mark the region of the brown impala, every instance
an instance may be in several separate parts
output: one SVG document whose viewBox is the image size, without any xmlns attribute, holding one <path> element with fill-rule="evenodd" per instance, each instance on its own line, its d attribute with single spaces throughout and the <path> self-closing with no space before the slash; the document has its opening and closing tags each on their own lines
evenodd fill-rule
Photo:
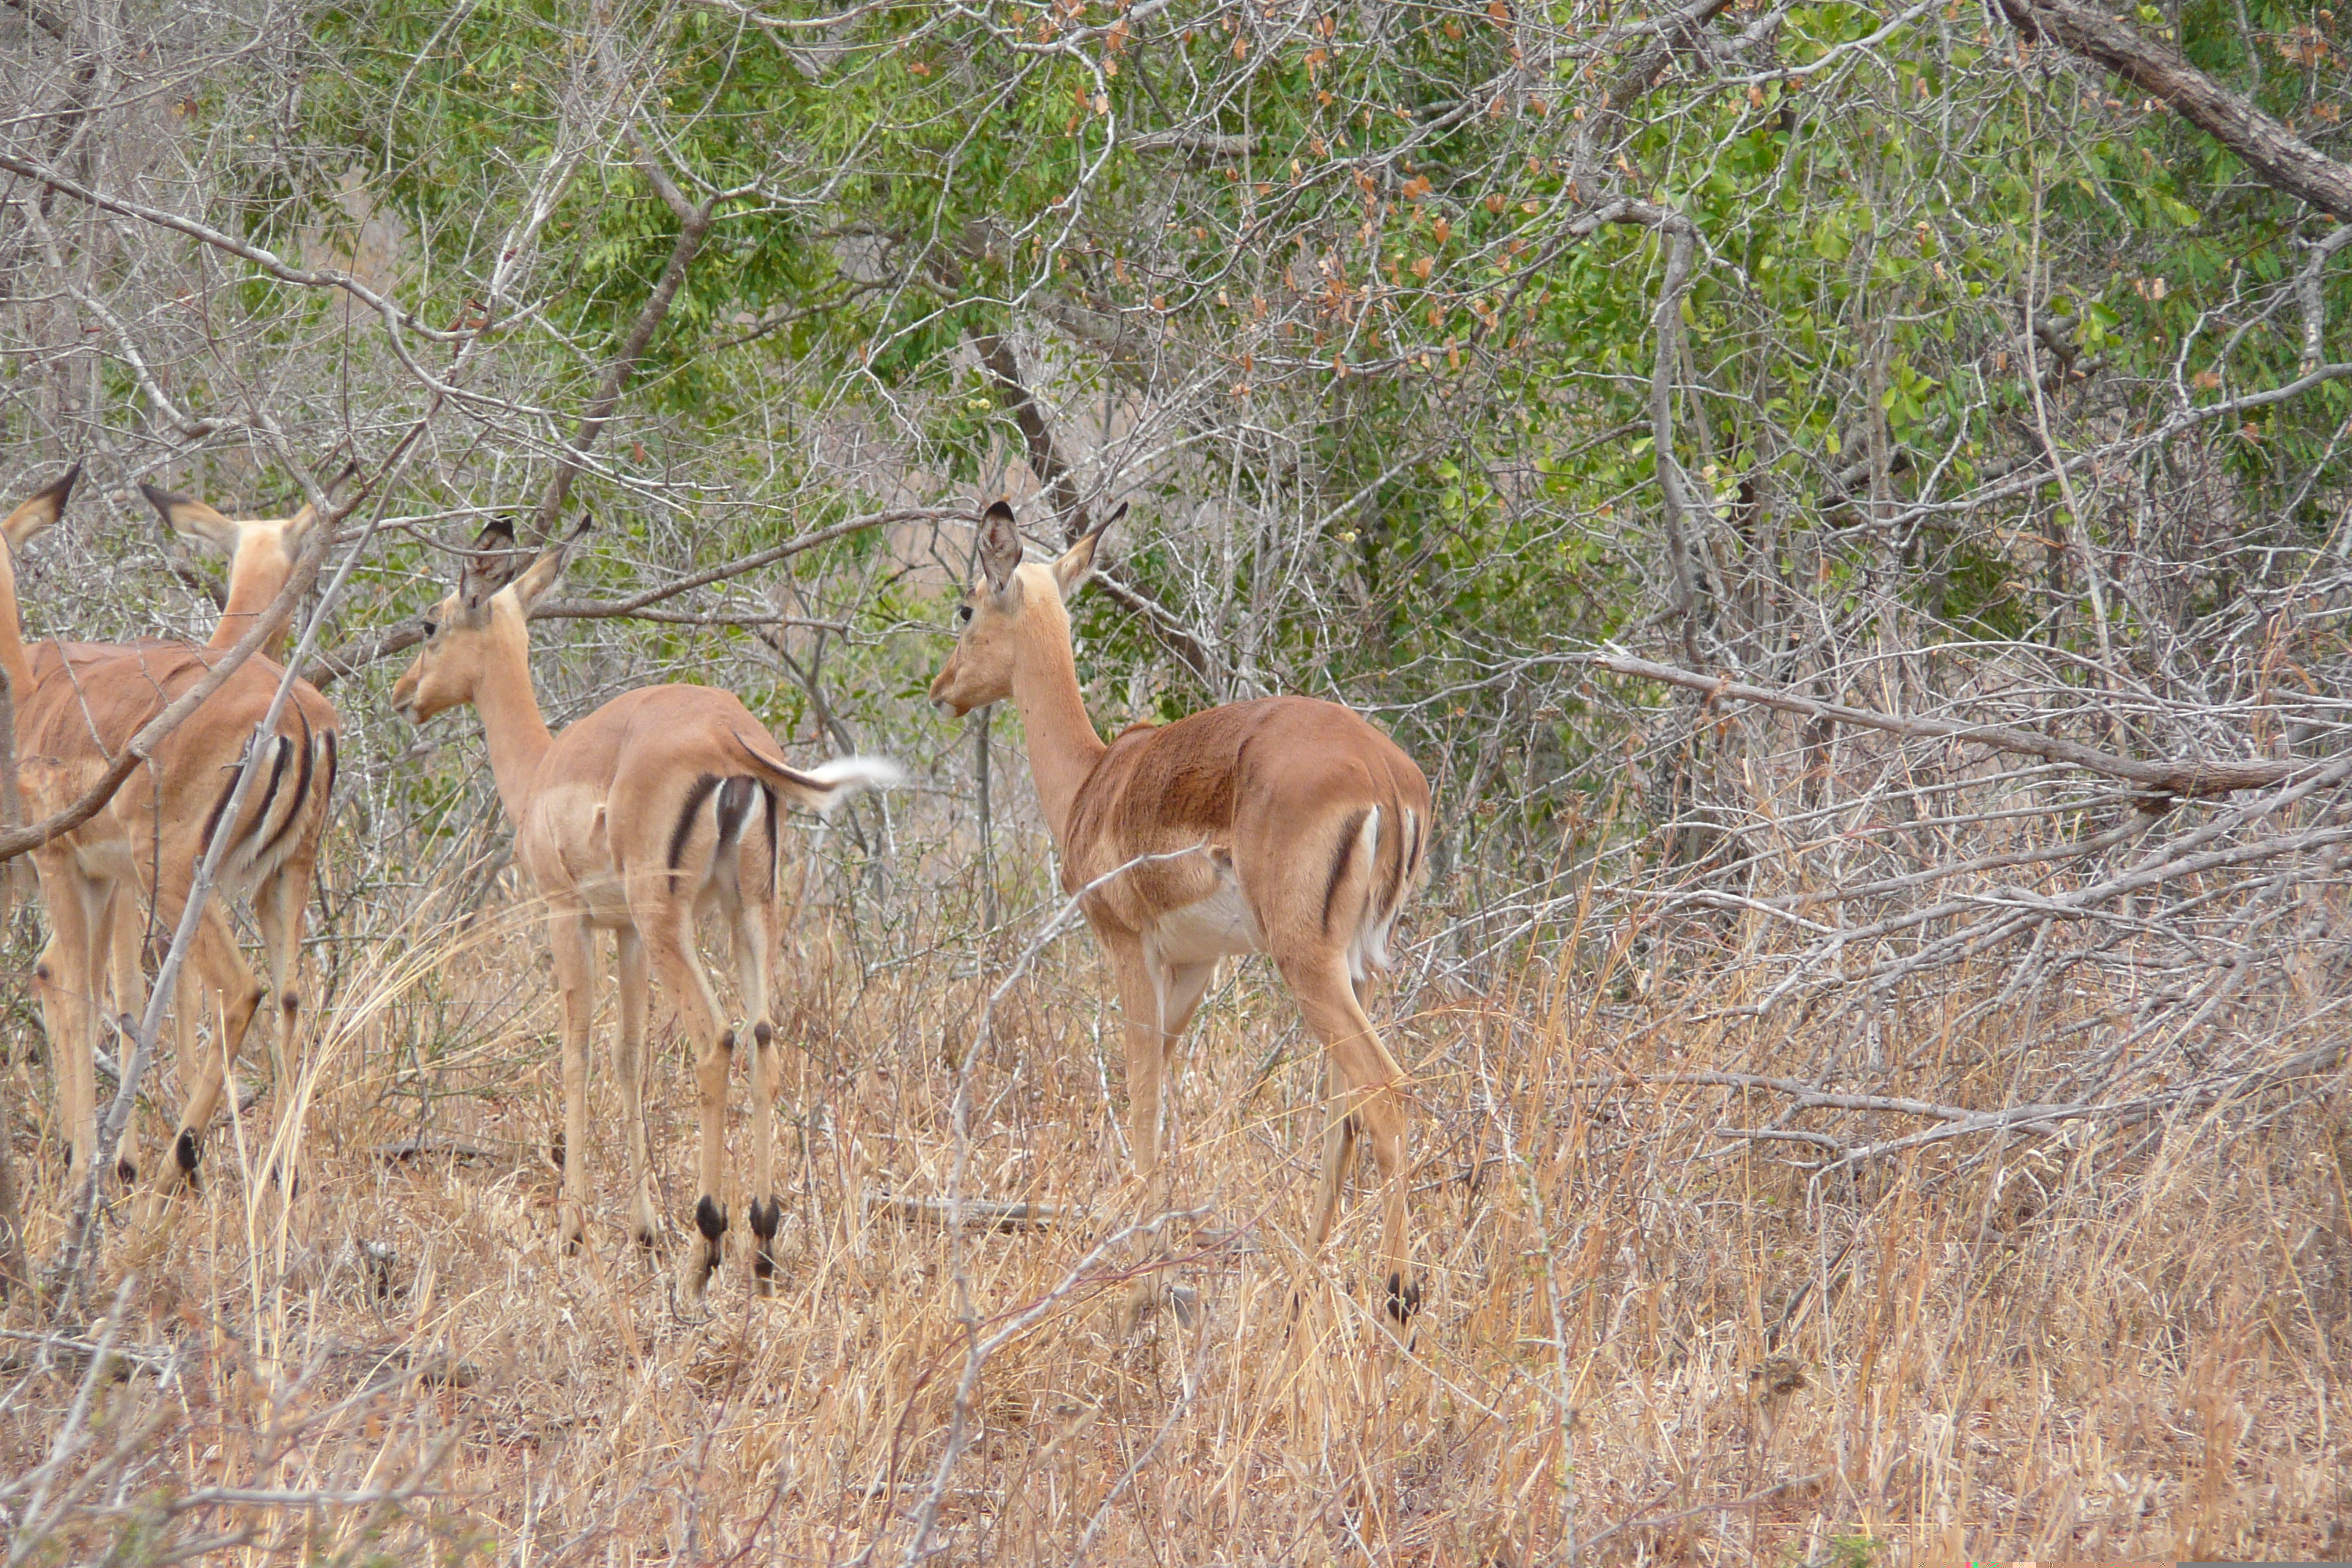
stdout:
<svg viewBox="0 0 2352 1568">
<path fill-rule="evenodd" d="M 1315 1244 L 1327 1239 L 1357 1136 L 1368 1139 L 1381 1173 L 1386 1316 L 1402 1331 L 1423 1300 L 1407 1214 L 1404 1076 L 1361 1007 L 1365 983 L 1387 964 L 1389 939 L 1404 901 L 1423 878 L 1431 795 L 1422 772 L 1394 743 L 1349 709 L 1316 700 L 1283 696 L 1220 706 L 1161 727 L 1134 726 L 1106 747 L 1084 709 L 1065 602 L 1087 577 L 1105 522 L 1050 565 L 1025 564 L 1011 506 L 1000 500 L 987 510 L 978 537 L 981 574 L 959 610 L 966 626 L 929 694 L 950 717 L 1010 698 L 1023 717 L 1042 808 L 1060 854 L 1064 889 L 1072 893 L 1129 867 L 1084 898 L 1083 913 L 1110 958 L 1125 1025 L 1132 1160 L 1154 1201 L 1164 1199 L 1160 1164 L 1164 1079 L 1169 1059 L 1222 957 L 1258 951 L 1271 955 L 1327 1053 L 1330 1093 Z"/>
<path fill-rule="evenodd" d="M 100 814 L 33 853 L 52 934 L 35 968 L 36 990 L 58 1060 L 68 1138 L 77 1169 L 96 1155 L 94 1055 L 100 987 L 110 958 L 115 1009 L 136 1017 L 145 1008 L 141 938 L 150 928 L 167 942 L 179 921 L 198 865 L 218 836 L 229 835 L 215 889 L 200 913 L 176 1013 L 184 1101 L 169 1161 L 160 1166 L 147 1205 L 150 1215 L 173 1185 L 194 1181 L 203 1138 L 247 1031 L 269 993 L 243 956 L 223 904 L 230 894 L 250 897 L 279 999 L 270 1041 L 280 1107 L 290 1102 L 303 914 L 336 773 L 339 715 L 310 683 L 296 680 L 268 749 L 269 769 L 234 823 L 221 820 L 244 756 L 284 674 L 266 646 L 158 745 L 149 766 L 134 772 Z M 47 641 L 34 646 L 16 710 L 16 747 L 28 813 L 36 820 L 70 804 L 151 718 L 204 677 L 281 590 L 316 513 L 308 503 L 289 519 L 232 521 L 201 502 L 142 486 L 149 500 L 175 530 L 225 550 L 231 557 L 227 606 L 205 647 L 163 640 L 121 646 Z M 198 1057 L 194 1029 L 200 1003 L 216 1003 L 222 1018 L 210 1054 Z M 125 1182 L 135 1175 L 127 1128 L 117 1165 Z M 4 619 L 13 636 L 18 615 L 10 576 Z"/>
<path fill-rule="evenodd" d="M 597 929 L 614 931 L 619 969 L 620 1026 L 613 1057 L 631 1164 L 633 1231 L 647 1246 L 656 1231 L 643 1106 L 650 965 L 668 992 L 695 1046 L 699 1130 L 698 1226 L 702 1239 L 685 1269 L 685 1294 L 697 1302 L 721 1258 L 728 1216 L 722 1184 L 726 1104 L 736 1032 L 722 1026 L 716 998 L 695 948 L 698 914 L 719 913 L 731 937 L 738 986 L 752 1041 L 755 1188 L 748 1206 L 757 1292 L 772 1291 L 772 1244 L 782 1213 L 773 1184 L 773 1110 L 779 1049 L 768 1007 L 778 921 L 779 799 L 826 812 L 863 788 L 896 784 L 900 771 L 884 759 L 847 757 L 801 772 L 775 755 L 772 735 L 732 692 L 697 685 L 661 685 L 626 691 L 557 734 L 543 721 L 529 675 L 528 614 L 561 575 L 568 542 L 545 550 L 518 576 L 509 526 L 493 521 L 477 541 L 457 588 L 425 619 L 425 643 L 393 691 L 393 707 L 418 724 L 445 710 L 470 703 L 480 716 L 497 786 L 515 831 L 515 856 L 547 905 L 547 929 L 562 1004 L 565 1121 L 562 1235 L 569 1247 L 581 1240 L 585 1197 L 587 1046 L 595 1005 Z"/>
</svg>

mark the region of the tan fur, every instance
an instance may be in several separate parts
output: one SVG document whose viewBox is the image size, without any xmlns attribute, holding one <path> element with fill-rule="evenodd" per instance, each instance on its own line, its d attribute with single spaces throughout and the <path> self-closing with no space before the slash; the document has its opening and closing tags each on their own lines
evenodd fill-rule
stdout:
<svg viewBox="0 0 2352 1568">
<path fill-rule="evenodd" d="M 695 948 L 697 915 L 715 912 L 725 921 L 752 1043 L 755 1287 L 772 1289 L 772 1240 L 782 1211 L 775 1186 L 773 1115 L 780 1053 L 769 1002 L 779 918 L 777 796 L 821 810 L 891 770 L 866 763 L 859 777 L 835 780 L 792 769 L 775 756 L 772 737 L 731 692 L 684 684 L 641 689 L 618 697 L 556 735 L 544 723 L 529 679 L 528 610 L 560 574 L 565 550 L 556 546 L 514 578 L 510 567 L 468 568 L 460 587 L 428 616 L 428 639 L 393 692 L 394 706 L 415 722 L 468 702 L 480 713 L 498 787 L 516 832 L 514 856 L 547 904 L 547 930 L 562 1004 L 564 1110 L 562 1237 L 579 1242 L 586 1201 L 586 1060 L 596 985 L 595 931 L 615 934 L 622 1016 L 613 1058 L 630 1153 L 633 1230 L 650 1246 L 656 1226 L 643 1111 L 650 969 L 669 991 L 695 1047 L 700 1143 L 696 1217 L 700 1238 L 684 1273 L 687 1297 L 698 1300 L 720 1260 L 728 1211 L 723 1187 L 726 1100 L 735 1031 L 722 1027 L 717 999 Z M 477 542 L 477 552 L 501 552 L 512 536 L 496 523 Z"/>
<path fill-rule="evenodd" d="M 136 1018 L 146 1005 L 142 952 L 170 941 L 211 837 L 228 835 L 215 894 L 201 912 L 176 1009 L 183 1100 L 170 1159 L 160 1162 L 150 1204 L 194 1175 L 202 1141 L 250 1023 L 269 994 L 241 952 L 220 899 L 250 897 L 278 1001 L 270 1048 L 281 1102 L 291 1092 L 303 910 L 330 805 L 339 745 L 339 715 L 307 681 L 294 684 L 261 775 L 235 822 L 217 820 L 247 745 L 274 697 L 283 668 L 257 653 L 158 746 L 149 766 L 133 773 L 99 815 L 35 854 L 52 935 L 36 967 L 36 988 L 58 1059 L 68 1140 L 78 1169 L 97 1154 L 94 1051 L 105 971 L 111 967 L 115 1011 Z M 35 818 L 61 809 L 89 788 L 136 731 L 204 676 L 283 586 L 312 511 L 287 520 L 234 522 L 199 503 L 149 491 L 159 510 L 202 516 L 199 536 L 231 553 L 229 608 L 205 648 L 165 641 L 126 646 L 45 642 L 29 650 L 30 697 L 17 707 L 16 740 L 28 811 Z M 200 1054 L 195 1022 L 209 1004 L 218 1007 L 215 1050 Z M 136 1173 L 129 1132 L 116 1160 L 126 1180 Z M 5 621 L 17 622 L 11 576 Z"/>
<path fill-rule="evenodd" d="M 203 501 L 142 484 L 141 491 L 170 527 L 184 537 L 209 544 L 229 557 L 232 566 L 226 605 L 207 646 L 219 650 L 231 647 L 248 631 L 291 574 L 293 563 L 317 517 L 315 506 L 307 500 L 292 516 L 283 519 L 230 520 Z M 266 658 L 279 658 L 291 621 L 257 651 Z M 337 486 L 354 470 L 348 466 L 334 482 Z"/>
<path fill-rule="evenodd" d="M 951 716 L 1010 698 L 1021 711 L 1044 813 L 1060 855 L 1064 889 L 1075 893 L 1142 856 L 1171 857 L 1131 868 L 1085 898 L 1083 911 L 1111 961 L 1126 1028 L 1131 1149 L 1137 1173 L 1160 1201 L 1162 1106 L 1167 1065 L 1222 956 L 1256 951 L 1270 954 L 1328 1053 L 1332 1093 L 1316 1228 L 1318 1247 L 1328 1237 L 1357 1133 L 1370 1141 L 1383 1179 L 1383 1270 L 1390 1319 L 1401 1328 L 1421 1301 L 1406 1203 L 1404 1077 L 1361 1007 L 1401 907 L 1424 876 L 1431 800 L 1423 773 L 1396 745 L 1350 710 L 1327 702 L 1287 696 L 1217 707 L 1160 728 L 1137 726 L 1105 746 L 1083 709 L 1065 601 L 1090 572 L 1098 530 L 1049 566 L 1023 563 L 1009 507 L 998 502 L 982 522 L 982 576 L 963 603 L 968 624 L 929 696 Z"/>
</svg>

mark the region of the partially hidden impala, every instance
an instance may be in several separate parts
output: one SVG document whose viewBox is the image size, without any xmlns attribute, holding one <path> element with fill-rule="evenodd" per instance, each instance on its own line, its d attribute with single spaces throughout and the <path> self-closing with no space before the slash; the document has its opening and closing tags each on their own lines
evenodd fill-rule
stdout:
<svg viewBox="0 0 2352 1568">
<path fill-rule="evenodd" d="M 1168 1063 L 1221 958 L 1261 951 L 1271 957 L 1326 1051 L 1329 1094 L 1315 1245 L 1327 1241 L 1358 1136 L 1369 1141 L 1381 1175 L 1386 1321 L 1402 1334 L 1423 1298 L 1409 1231 L 1404 1075 L 1362 1008 L 1367 980 L 1388 963 L 1388 943 L 1403 904 L 1423 878 L 1432 798 L 1421 770 L 1398 746 L 1349 708 L 1287 695 L 1218 706 L 1160 727 L 1134 725 L 1106 746 L 1083 707 L 1066 602 L 1088 577 L 1104 522 L 1050 564 L 1025 563 L 1012 507 L 1001 500 L 986 510 L 977 539 L 981 574 L 958 608 L 964 628 L 929 695 L 950 717 L 1010 698 L 1023 719 L 1041 808 L 1058 851 L 1065 891 L 1086 892 L 1081 910 L 1109 958 L 1124 1021 L 1132 1163 L 1155 1202 L 1163 1202 L 1162 1104 Z"/>
<path fill-rule="evenodd" d="M 167 736 L 95 816 L 33 853 L 52 935 L 35 966 L 36 989 L 58 1065 L 68 1142 L 77 1169 L 97 1156 L 94 1058 L 102 991 L 110 962 L 115 1009 L 134 1016 L 143 1010 L 142 931 L 167 939 L 179 921 L 198 866 L 217 837 L 230 836 L 191 945 L 178 1018 L 183 1101 L 169 1161 L 157 1173 L 150 1210 L 176 1184 L 194 1183 L 204 1137 L 247 1032 L 269 993 L 242 955 L 223 900 L 237 894 L 251 899 L 279 1003 L 270 1043 L 281 1109 L 291 1093 L 302 918 L 336 776 L 339 715 L 317 689 L 297 679 L 265 750 L 269 770 L 233 823 L 223 820 L 230 790 L 285 672 L 268 658 L 276 637 Z M 280 591 L 317 513 L 308 503 L 290 518 L 234 521 L 202 503 L 142 485 L 146 497 L 175 529 L 224 549 L 231 558 L 227 606 L 206 646 L 162 639 L 123 646 L 47 640 L 32 647 L 16 713 L 16 748 L 27 811 L 37 819 L 70 805 L 152 718 L 208 673 Z M 217 1003 L 219 1022 L 211 1053 L 196 1052 L 194 1013 L 205 1002 Z M 122 1181 L 136 1179 L 131 1131 L 114 1157 Z M 13 633 L 19 622 L 11 574 L 4 619 Z"/>
<path fill-rule="evenodd" d="M 596 993 L 595 931 L 614 932 L 620 974 L 620 1024 L 612 1058 L 628 1142 L 634 1235 L 649 1247 L 656 1232 L 643 1107 L 650 966 L 673 998 L 696 1050 L 699 1150 L 695 1221 L 700 1237 L 683 1274 L 687 1300 L 698 1302 L 720 1259 L 729 1220 L 722 1183 L 727 1096 L 736 1031 L 722 1026 L 717 999 L 695 948 L 698 915 L 723 917 L 751 1040 L 755 1176 L 747 1213 L 755 1239 L 754 1289 L 773 1292 L 773 1241 L 782 1212 L 773 1182 L 773 1122 L 780 1049 L 770 1013 L 770 973 L 778 942 L 780 797 L 825 814 L 861 789 L 897 784 L 900 770 L 882 758 L 847 757 L 800 771 L 777 755 L 771 734 L 732 692 L 694 685 L 659 685 L 625 692 L 556 734 L 545 724 L 530 679 L 529 612 L 560 577 L 571 540 L 544 550 L 519 574 L 511 529 L 500 521 L 478 537 L 457 587 L 425 618 L 425 644 L 393 691 L 393 707 L 418 724 L 449 708 L 470 703 L 479 713 L 498 790 L 516 833 L 514 856 L 541 897 L 562 1005 L 564 1118 L 562 1235 L 568 1247 L 582 1239 L 585 1202 L 587 1050 Z"/>
</svg>

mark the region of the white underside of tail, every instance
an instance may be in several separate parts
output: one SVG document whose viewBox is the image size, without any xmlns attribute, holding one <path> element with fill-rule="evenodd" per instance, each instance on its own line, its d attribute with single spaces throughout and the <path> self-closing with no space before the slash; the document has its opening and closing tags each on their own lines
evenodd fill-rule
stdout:
<svg viewBox="0 0 2352 1568">
<path fill-rule="evenodd" d="M 802 771 L 804 775 L 822 784 L 833 786 L 832 793 L 816 805 L 821 815 L 828 816 L 840 805 L 863 790 L 896 787 L 905 781 L 904 770 L 889 759 L 877 756 L 854 755 L 834 759 Z"/>
<path fill-rule="evenodd" d="M 1364 900 L 1357 930 L 1350 941 L 1347 953 L 1351 981 L 1361 983 L 1372 973 L 1387 969 L 1391 961 L 1387 945 L 1402 900 L 1401 897 L 1394 905 L 1382 902 L 1387 892 L 1380 875 L 1378 857 L 1380 810 L 1376 805 L 1366 814 L 1354 859 L 1364 879 Z M 1408 843 L 1412 816 L 1408 809 Z"/>
</svg>

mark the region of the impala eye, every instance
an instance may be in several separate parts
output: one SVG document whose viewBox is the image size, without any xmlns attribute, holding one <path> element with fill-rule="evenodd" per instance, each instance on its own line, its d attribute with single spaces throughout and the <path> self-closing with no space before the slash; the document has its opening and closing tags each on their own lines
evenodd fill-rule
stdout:
<svg viewBox="0 0 2352 1568">
<path fill-rule="evenodd" d="M 959 606 L 959 617 L 961 622 L 969 623 L 972 617 L 973 608 L 971 604 L 965 603 Z"/>
<path fill-rule="evenodd" d="M 434 637 L 437 631 L 437 624 L 434 619 L 427 617 L 423 620 L 423 629 L 425 637 L 428 639 Z"/>
</svg>

